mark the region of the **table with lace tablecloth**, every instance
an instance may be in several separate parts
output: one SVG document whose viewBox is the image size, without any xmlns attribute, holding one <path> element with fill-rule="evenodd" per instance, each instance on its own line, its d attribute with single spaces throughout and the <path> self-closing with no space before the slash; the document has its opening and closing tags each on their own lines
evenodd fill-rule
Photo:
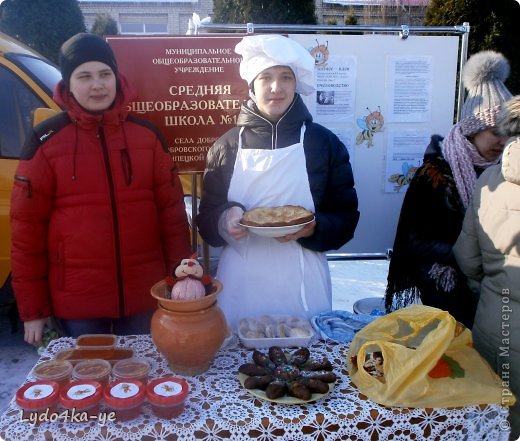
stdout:
<svg viewBox="0 0 520 441">
<path fill-rule="evenodd" d="M 22 440 L 137 440 L 217 440 L 221 439 L 244 440 L 382 440 L 507 440 L 507 410 L 498 405 L 474 406 L 455 409 L 408 409 L 380 406 L 359 393 L 348 377 L 345 362 L 349 345 L 318 341 L 310 347 L 312 358 L 327 357 L 333 364 L 338 378 L 330 394 L 313 403 L 292 405 L 272 403 L 255 397 L 241 386 L 237 372 L 239 365 L 251 361 L 251 351 L 235 341 L 219 351 L 209 370 L 203 374 L 186 378 L 190 389 L 184 412 L 173 420 L 160 419 L 154 416 L 148 402 L 143 405 L 142 414 L 134 420 L 119 422 L 66 422 L 59 419 L 35 426 L 21 420 L 20 410 L 13 399 L 0 420 L 0 438 L 11 441 Z M 118 337 L 118 347 L 132 347 L 136 356 L 146 358 L 152 365 L 151 378 L 173 375 L 166 360 L 158 351 L 149 335 Z M 69 337 L 52 341 L 38 363 L 53 358 L 58 351 L 73 347 L 75 341 Z M 35 380 L 30 372 L 27 380 Z"/>
</svg>

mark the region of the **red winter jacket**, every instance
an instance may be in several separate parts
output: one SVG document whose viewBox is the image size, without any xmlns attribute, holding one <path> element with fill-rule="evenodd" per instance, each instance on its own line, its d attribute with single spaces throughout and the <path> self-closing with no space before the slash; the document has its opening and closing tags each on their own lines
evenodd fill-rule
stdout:
<svg viewBox="0 0 520 441">
<path fill-rule="evenodd" d="M 119 75 L 120 91 L 113 106 L 101 115 L 90 114 L 80 107 L 60 81 L 57 86 L 54 98 L 68 110 L 40 124 L 24 147 L 21 160 L 16 172 L 11 204 L 12 248 L 12 283 L 22 320 L 26 321 L 51 316 L 67 319 L 118 317 L 154 309 L 157 303 L 150 295 L 150 286 L 163 278 L 180 259 L 190 255 L 189 228 L 185 211 L 182 188 L 174 166 L 158 131 L 149 123 L 126 114 L 127 104 L 133 96 L 124 77 Z"/>
</svg>

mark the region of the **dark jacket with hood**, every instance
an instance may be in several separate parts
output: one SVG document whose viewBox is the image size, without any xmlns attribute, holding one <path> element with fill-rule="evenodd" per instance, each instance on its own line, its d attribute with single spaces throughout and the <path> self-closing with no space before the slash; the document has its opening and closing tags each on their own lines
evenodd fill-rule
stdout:
<svg viewBox="0 0 520 441">
<path fill-rule="evenodd" d="M 406 306 L 420 298 L 423 304 L 449 311 L 458 320 L 471 328 L 476 307 L 476 297 L 467 286 L 466 279 L 457 265 L 452 250 L 462 228 L 465 210 L 457 189 L 450 166 L 443 156 L 441 148 L 442 137 L 434 135 L 425 153 L 423 165 L 419 167 L 412 180 L 406 193 L 401 210 L 390 263 L 386 293 L 386 306 L 389 311 Z M 446 269 L 443 274 L 433 274 L 432 270 L 436 266 Z M 451 285 L 446 283 L 449 277 L 452 281 Z"/>
<path fill-rule="evenodd" d="M 111 108 L 101 114 L 90 114 L 80 106 L 61 81 L 56 87 L 54 99 L 67 110 L 38 125 L 24 147 L 15 178 L 11 206 L 12 246 L 12 282 L 21 317 L 25 321 L 54 316 L 65 319 L 82 319 L 131 315 L 155 308 L 157 302 L 150 296 L 150 287 L 165 276 L 178 260 L 190 255 L 189 228 L 184 206 L 182 189 L 174 166 L 157 130 L 150 124 L 127 114 L 126 107 L 133 95 L 124 77 L 119 74 L 117 98 Z"/>
<path fill-rule="evenodd" d="M 316 228 L 312 236 L 298 239 L 299 244 L 308 249 L 321 252 L 339 248 L 352 238 L 359 219 L 358 204 L 348 152 L 346 148 L 332 132 L 319 124 L 312 122 L 312 118 L 300 96 L 295 94 L 295 99 L 287 111 L 277 123 L 272 123 L 260 115 L 255 105 L 251 100 L 243 104 L 237 122 L 237 127 L 230 130 L 214 143 L 208 154 L 206 169 L 204 174 L 203 191 L 197 222 L 202 237 L 212 246 L 224 246 L 226 242 L 218 232 L 218 221 L 223 211 L 234 205 L 241 205 L 236 201 L 229 201 L 227 196 L 238 148 L 238 139 L 240 128 L 245 127 L 242 136 L 242 148 L 273 149 L 284 148 L 299 142 L 301 125 L 306 123 L 306 130 L 304 140 L 304 150 L 311 193 L 315 207 Z"/>
</svg>

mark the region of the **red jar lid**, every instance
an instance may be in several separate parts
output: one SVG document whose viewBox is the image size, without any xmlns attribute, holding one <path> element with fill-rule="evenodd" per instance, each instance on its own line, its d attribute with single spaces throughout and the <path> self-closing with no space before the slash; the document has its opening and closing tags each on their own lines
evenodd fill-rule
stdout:
<svg viewBox="0 0 520 441">
<path fill-rule="evenodd" d="M 19 406 L 25 409 L 36 409 L 53 406 L 59 399 L 59 386 L 56 382 L 48 380 L 40 380 L 32 382 L 26 384 L 19 389 L 16 394 L 16 401 Z"/>
<path fill-rule="evenodd" d="M 90 407 L 96 404 L 101 400 L 103 393 L 103 388 L 99 382 L 92 380 L 77 380 L 70 383 L 60 390 L 60 399 L 61 403 L 64 407 L 82 409 Z"/>
<path fill-rule="evenodd" d="M 189 389 L 188 383 L 183 379 L 172 377 L 166 377 L 164 378 L 159 378 L 152 381 L 147 385 L 147 397 L 152 404 L 165 405 L 163 406 L 180 404 L 186 399 Z"/>
<path fill-rule="evenodd" d="M 119 379 L 110 383 L 105 387 L 104 394 L 104 398 L 107 405 L 116 408 L 131 408 L 141 403 L 144 399 L 146 395 L 146 389 L 144 385 L 141 381 L 132 379 L 127 380 Z"/>
</svg>

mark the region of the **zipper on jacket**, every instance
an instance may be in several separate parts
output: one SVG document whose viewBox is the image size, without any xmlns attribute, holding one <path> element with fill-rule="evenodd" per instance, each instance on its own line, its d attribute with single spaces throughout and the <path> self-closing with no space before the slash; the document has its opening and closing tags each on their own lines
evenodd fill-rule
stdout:
<svg viewBox="0 0 520 441">
<path fill-rule="evenodd" d="M 283 119 L 290 111 L 294 105 L 296 101 L 294 98 L 292 102 L 286 111 L 281 117 L 274 125 L 272 124 L 273 128 L 272 143 L 272 150 L 277 149 L 278 131 L 278 127 L 280 123 Z"/>
<path fill-rule="evenodd" d="M 32 187 L 31 180 L 28 178 L 23 176 L 17 175 L 14 176 L 15 180 L 25 183 L 27 187 L 27 196 L 28 198 L 32 198 Z"/>
<path fill-rule="evenodd" d="M 100 125 L 98 129 L 98 135 L 101 142 L 102 150 L 104 158 L 106 172 L 109 183 L 109 189 L 112 211 L 112 215 L 114 230 L 115 247 L 117 268 L 118 297 L 119 299 L 119 310 L 120 318 L 124 316 L 125 307 L 122 275 L 120 241 L 119 232 L 119 221 L 118 221 L 114 182 L 110 161 L 107 143 L 102 126 Z"/>
<path fill-rule="evenodd" d="M 245 106 L 245 110 L 262 119 L 271 125 L 271 150 L 277 149 L 278 127 L 279 124 L 282 120 L 290 111 L 294 105 L 296 101 L 294 98 L 292 102 L 286 111 L 276 123 L 274 124 L 269 120 L 260 114 Z"/>
</svg>

